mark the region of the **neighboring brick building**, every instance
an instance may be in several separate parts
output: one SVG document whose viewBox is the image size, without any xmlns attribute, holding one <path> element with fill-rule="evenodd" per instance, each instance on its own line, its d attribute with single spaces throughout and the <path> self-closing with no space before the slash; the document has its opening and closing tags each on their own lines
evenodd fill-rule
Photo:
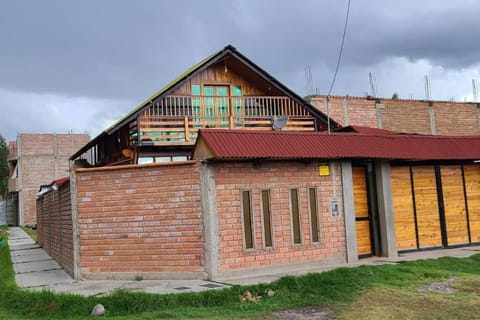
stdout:
<svg viewBox="0 0 480 320">
<path fill-rule="evenodd" d="M 332 96 L 329 100 L 329 114 L 331 119 L 344 126 L 353 125 L 381 128 L 394 131 L 423 134 L 444 135 L 480 135 L 480 103 L 466 102 L 411 100 L 364 97 Z M 327 114 L 327 101 L 326 96 L 311 96 L 307 99 L 321 111 Z"/>
<path fill-rule="evenodd" d="M 69 157 L 77 150 L 89 141 L 89 136 L 86 134 L 34 134 L 20 133 L 14 141 L 9 142 L 9 152 L 8 161 L 10 165 L 11 171 L 9 182 L 9 191 L 13 198 L 18 200 L 16 224 L 23 225 L 36 225 L 36 195 L 41 185 L 50 183 L 53 180 L 69 175 Z"/>
</svg>

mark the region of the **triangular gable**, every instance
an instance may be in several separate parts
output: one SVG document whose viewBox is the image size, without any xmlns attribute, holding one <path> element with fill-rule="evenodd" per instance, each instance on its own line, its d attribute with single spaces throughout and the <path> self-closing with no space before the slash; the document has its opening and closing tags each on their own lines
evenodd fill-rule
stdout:
<svg viewBox="0 0 480 320">
<path fill-rule="evenodd" d="M 230 54 L 240 61 L 264 79 L 269 82 L 280 91 L 300 104 L 310 112 L 315 117 L 321 119 L 325 122 L 327 121 L 327 116 L 308 103 L 301 97 L 281 83 L 242 54 L 234 47 L 228 44 L 225 48 L 211 55 L 184 72 L 171 82 L 148 98 L 112 126 L 105 130 L 106 133 L 110 134 L 136 118 L 136 116 L 152 105 L 151 102 L 164 97 L 170 94 L 188 80 L 197 74 L 220 61 L 228 55 Z M 330 121 L 333 127 L 337 127 L 339 125 L 331 119 Z"/>
<path fill-rule="evenodd" d="M 245 56 L 239 52 L 233 45 L 228 45 L 221 50 L 213 54 L 191 67 L 161 89 L 145 100 L 114 124 L 100 133 L 100 134 L 72 156 L 71 159 L 74 159 L 83 153 L 91 147 L 104 136 L 112 134 L 128 123 L 132 121 L 145 110 L 150 107 L 154 101 L 159 100 L 169 95 L 191 78 L 230 55 L 239 61 L 250 70 L 270 84 L 282 93 L 298 103 L 310 113 L 314 117 L 321 120 L 326 124 L 329 120 L 332 128 L 340 127 L 333 119 L 328 120 L 327 116 L 306 101 L 301 97 L 273 77 Z"/>
</svg>

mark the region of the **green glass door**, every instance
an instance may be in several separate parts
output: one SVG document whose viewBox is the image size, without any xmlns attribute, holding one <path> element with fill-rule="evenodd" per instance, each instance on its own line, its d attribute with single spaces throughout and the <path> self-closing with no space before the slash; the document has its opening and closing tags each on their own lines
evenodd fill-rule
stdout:
<svg viewBox="0 0 480 320">
<path fill-rule="evenodd" d="M 205 115 L 206 127 L 228 127 L 229 105 L 229 86 L 204 86 L 203 88 Z"/>
</svg>

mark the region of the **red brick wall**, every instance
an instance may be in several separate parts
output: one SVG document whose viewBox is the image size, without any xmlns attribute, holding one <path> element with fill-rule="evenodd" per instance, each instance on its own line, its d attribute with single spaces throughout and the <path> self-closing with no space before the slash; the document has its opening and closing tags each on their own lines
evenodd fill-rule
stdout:
<svg viewBox="0 0 480 320">
<path fill-rule="evenodd" d="M 429 110 L 429 106 L 428 103 L 413 101 L 395 100 L 384 101 L 385 108 L 381 109 L 383 128 L 394 131 L 403 132 L 409 132 L 423 134 L 432 134 Z"/>
<path fill-rule="evenodd" d="M 70 188 L 70 183 L 65 183 L 56 190 L 51 191 L 38 198 L 36 207 L 37 213 L 37 240 L 39 245 L 45 249 L 60 265 L 64 267 L 65 271 L 73 276 L 73 242 L 72 219 Z"/>
<path fill-rule="evenodd" d="M 435 134 L 444 135 L 480 135 L 480 123 L 478 107 L 476 103 L 450 102 L 442 102 L 436 101 L 432 102 L 417 100 L 401 100 L 379 99 L 377 103 L 385 105 L 383 109 L 380 109 L 382 126 L 385 129 L 402 132 L 425 134 L 433 134 L 431 125 L 429 108 L 431 104 L 434 114 Z M 346 99 L 348 114 L 348 124 L 362 126 L 377 127 L 377 114 L 376 106 L 377 100 L 357 97 L 330 97 L 330 115 L 332 119 L 343 125 L 347 125 L 342 106 L 342 101 Z M 326 98 L 323 96 L 310 97 L 311 104 L 326 114 Z"/>
<path fill-rule="evenodd" d="M 332 119 L 342 125 L 346 125 L 348 116 L 348 125 L 355 125 L 371 127 L 377 127 L 377 119 L 375 105 L 375 101 L 369 100 L 363 98 L 341 97 L 330 97 L 329 106 L 329 112 L 331 119 Z M 311 102 L 313 105 L 327 115 L 326 104 L 326 98 L 321 96 L 311 97 Z M 342 104 L 345 98 L 346 102 L 347 108 L 347 116 L 345 117 Z"/>
<path fill-rule="evenodd" d="M 49 184 L 54 180 L 69 175 L 69 157 L 90 140 L 88 134 L 19 134 L 16 141 L 19 170 L 19 177 L 16 182 L 10 185 L 19 188 L 19 211 L 23 218 L 23 225 L 32 225 L 36 224 L 36 195 L 41 185 Z"/>
<path fill-rule="evenodd" d="M 472 103 L 467 103 L 463 104 L 457 103 L 433 103 L 437 134 L 472 135 L 480 135 L 480 125 L 479 112 L 477 106 Z"/>
<path fill-rule="evenodd" d="M 238 269 L 267 266 L 326 259 L 345 259 L 345 238 L 343 214 L 334 218 L 330 214 L 330 201 L 333 196 L 333 181 L 332 176 L 319 176 L 317 162 L 307 164 L 295 162 L 268 162 L 255 166 L 250 163 L 221 163 L 215 165 L 217 211 L 219 222 L 220 244 L 220 272 Z M 241 212 L 240 195 L 241 190 L 252 190 L 255 239 L 255 251 L 244 250 Z M 260 198 L 262 189 L 271 189 L 271 203 L 274 249 L 264 249 L 262 242 L 262 231 Z M 289 208 L 289 191 L 290 187 L 298 187 L 303 238 L 303 244 L 294 246 L 292 242 L 290 213 Z M 318 207 L 320 222 L 320 243 L 312 243 L 310 233 L 310 221 L 308 212 L 307 187 L 317 187 Z M 340 168 L 336 168 L 336 187 L 338 204 L 342 203 L 341 179 Z"/>
<path fill-rule="evenodd" d="M 80 264 L 82 276 L 102 278 L 123 274 L 131 277 L 137 274 L 143 274 L 167 272 L 204 273 L 202 224 L 199 177 L 199 163 L 190 161 L 182 163 L 135 166 L 107 167 L 92 169 L 76 169 L 77 193 L 76 197 L 78 217 Z"/>
</svg>

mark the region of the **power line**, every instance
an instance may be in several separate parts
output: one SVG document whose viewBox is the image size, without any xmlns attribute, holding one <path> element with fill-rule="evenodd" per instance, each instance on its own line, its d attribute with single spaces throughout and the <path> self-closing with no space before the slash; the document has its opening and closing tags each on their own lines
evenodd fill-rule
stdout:
<svg viewBox="0 0 480 320">
<path fill-rule="evenodd" d="M 349 18 L 350 4 L 351 0 L 348 0 L 347 9 L 346 15 L 344 29 L 341 44 L 339 53 L 337 61 L 336 67 L 332 81 L 328 92 L 327 97 L 330 96 L 331 92 L 333 89 L 337 75 L 341 61 L 343 52 L 344 44 L 346 36 L 347 27 Z"/>
</svg>

